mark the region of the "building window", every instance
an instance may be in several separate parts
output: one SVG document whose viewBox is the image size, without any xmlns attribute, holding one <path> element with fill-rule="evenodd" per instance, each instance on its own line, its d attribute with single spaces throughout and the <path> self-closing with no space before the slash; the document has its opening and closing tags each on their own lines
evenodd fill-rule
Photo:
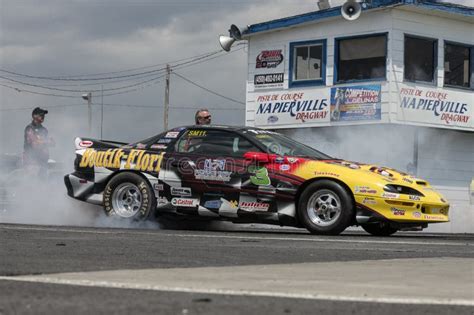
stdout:
<svg viewBox="0 0 474 315">
<path fill-rule="evenodd" d="M 409 36 L 405 36 L 404 45 L 404 79 L 408 81 L 417 81 L 434 83 L 435 82 L 436 54 L 437 40 L 433 39 L 422 38 Z"/>
<path fill-rule="evenodd" d="M 319 41 L 302 42 L 290 43 L 290 86 L 313 85 L 321 85 L 325 84 L 325 76 L 326 40 L 317 40 Z"/>
<path fill-rule="evenodd" d="M 335 83 L 358 80 L 378 80 L 386 78 L 386 65 L 387 43 L 387 34 L 343 39 L 336 39 L 336 45 L 337 49 L 336 56 L 336 64 L 337 68 L 335 80 Z"/>
<path fill-rule="evenodd" d="M 469 88 L 471 79 L 471 66 L 470 62 L 471 58 L 471 50 L 472 48 L 458 44 L 445 43 L 444 52 L 444 83 L 445 85 Z"/>
</svg>

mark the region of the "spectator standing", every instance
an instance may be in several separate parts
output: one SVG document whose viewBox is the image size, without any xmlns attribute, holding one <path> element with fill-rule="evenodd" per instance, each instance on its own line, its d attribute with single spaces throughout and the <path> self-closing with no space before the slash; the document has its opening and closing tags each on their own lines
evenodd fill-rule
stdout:
<svg viewBox="0 0 474 315">
<path fill-rule="evenodd" d="M 24 153 L 23 158 L 24 166 L 31 171 L 38 170 L 38 176 L 41 178 L 46 178 L 48 165 L 49 153 L 49 147 L 54 145 L 54 140 L 48 136 L 48 130 L 43 125 L 44 119 L 48 111 L 37 107 L 32 112 L 32 122 L 25 127 L 24 134 Z"/>
</svg>

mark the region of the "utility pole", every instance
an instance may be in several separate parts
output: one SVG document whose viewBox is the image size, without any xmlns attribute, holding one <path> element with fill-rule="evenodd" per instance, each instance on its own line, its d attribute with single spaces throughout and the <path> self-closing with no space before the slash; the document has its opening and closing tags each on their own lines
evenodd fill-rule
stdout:
<svg viewBox="0 0 474 315">
<path fill-rule="evenodd" d="M 90 91 L 89 93 L 85 94 L 82 95 L 82 98 L 88 102 L 88 134 L 90 138 L 92 135 L 92 112 L 91 103 L 92 95 Z"/>
<path fill-rule="evenodd" d="M 170 77 L 171 69 L 169 65 L 170 64 L 167 64 L 166 69 L 165 93 L 164 110 L 164 129 L 165 131 L 168 130 L 168 120 L 169 102 L 169 97 Z"/>
<path fill-rule="evenodd" d="M 104 112 L 103 95 L 103 85 L 101 85 L 101 117 L 100 134 L 100 138 L 102 141 L 103 137 L 103 126 Z"/>
</svg>

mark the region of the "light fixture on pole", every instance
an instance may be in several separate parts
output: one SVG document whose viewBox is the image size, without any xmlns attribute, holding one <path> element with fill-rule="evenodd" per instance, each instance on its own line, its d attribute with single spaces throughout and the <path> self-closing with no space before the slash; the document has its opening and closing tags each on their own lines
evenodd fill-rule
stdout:
<svg viewBox="0 0 474 315">
<path fill-rule="evenodd" d="M 88 102 L 88 135 L 91 136 L 92 136 L 92 111 L 91 106 L 92 94 L 90 91 L 89 93 L 83 94 L 82 93 L 82 98 Z"/>
</svg>

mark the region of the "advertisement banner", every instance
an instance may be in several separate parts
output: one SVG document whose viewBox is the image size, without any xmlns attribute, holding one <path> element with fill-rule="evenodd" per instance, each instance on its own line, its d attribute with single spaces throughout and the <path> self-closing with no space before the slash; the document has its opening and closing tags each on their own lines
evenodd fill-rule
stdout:
<svg viewBox="0 0 474 315">
<path fill-rule="evenodd" d="M 254 87 L 256 89 L 275 88 L 279 88 L 283 87 L 284 79 L 285 58 L 284 57 L 284 46 L 266 49 L 259 51 L 256 57 L 255 64 Z"/>
<path fill-rule="evenodd" d="M 344 121 L 376 120 L 381 120 L 381 84 L 377 85 L 352 86 L 344 87 L 335 87 L 331 88 L 331 110 L 330 118 L 331 122 Z"/>
<path fill-rule="evenodd" d="M 297 91 L 285 91 L 262 93 L 256 94 L 255 99 L 256 103 L 255 118 L 255 126 L 261 126 L 292 125 L 305 124 L 329 123 L 329 89 L 321 89 L 319 90 Z"/>
<path fill-rule="evenodd" d="M 473 126 L 474 98 L 472 92 L 454 91 L 443 89 L 402 86 L 399 91 L 399 102 L 397 112 L 397 119 L 401 121 L 408 121 L 426 123 L 439 125 L 472 128 Z"/>
</svg>

